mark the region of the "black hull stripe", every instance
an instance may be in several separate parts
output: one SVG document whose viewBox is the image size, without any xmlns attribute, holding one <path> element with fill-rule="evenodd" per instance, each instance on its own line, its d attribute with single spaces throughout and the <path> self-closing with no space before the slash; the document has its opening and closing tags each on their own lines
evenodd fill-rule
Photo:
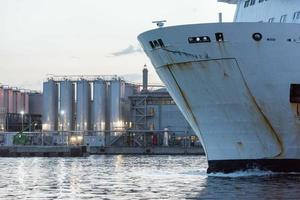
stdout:
<svg viewBox="0 0 300 200">
<path fill-rule="evenodd" d="M 214 173 L 218 172 L 227 173 L 231 173 L 237 171 L 243 171 L 251 169 L 256 169 L 269 171 L 276 172 L 300 172 L 300 159 L 249 159 L 245 160 L 214 160 L 208 161 L 209 168 L 207 169 L 207 173 Z"/>
</svg>

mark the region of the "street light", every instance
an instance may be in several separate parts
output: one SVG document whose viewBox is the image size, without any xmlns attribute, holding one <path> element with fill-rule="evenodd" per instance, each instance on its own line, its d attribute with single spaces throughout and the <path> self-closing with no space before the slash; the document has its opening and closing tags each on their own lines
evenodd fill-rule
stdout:
<svg viewBox="0 0 300 200">
<path fill-rule="evenodd" d="M 64 134 L 63 130 L 64 132 L 64 117 L 65 111 L 63 110 L 60 111 L 61 126 L 62 131 L 61 136 L 61 142 L 63 143 Z"/>
<path fill-rule="evenodd" d="M 36 123 L 38 122 L 35 122 L 33 128 L 34 133 L 35 131 L 35 129 L 38 124 Z"/>
<path fill-rule="evenodd" d="M 24 130 L 23 125 L 23 121 L 24 111 L 21 111 L 20 114 L 21 114 L 22 124 L 22 131 L 23 133 L 23 128 Z"/>
<path fill-rule="evenodd" d="M 64 116 L 65 112 L 66 111 L 62 110 L 60 112 L 61 117 L 60 115 L 61 119 L 61 123 L 62 127 L 61 126 L 63 132 L 64 120 Z"/>
</svg>

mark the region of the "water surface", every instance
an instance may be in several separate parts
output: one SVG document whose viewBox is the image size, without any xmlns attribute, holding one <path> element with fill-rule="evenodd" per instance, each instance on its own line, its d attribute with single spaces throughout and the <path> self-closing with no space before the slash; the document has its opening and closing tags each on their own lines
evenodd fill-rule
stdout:
<svg viewBox="0 0 300 200">
<path fill-rule="evenodd" d="M 276 174 L 268 172 L 254 171 L 231 173 L 233 174 L 213 174 L 207 177 L 206 170 L 207 166 L 205 157 L 201 156 L 91 156 L 86 158 L 0 158 L 0 199 L 84 199 L 252 199 L 256 198 L 261 199 L 300 199 L 300 176 L 296 174 Z"/>
</svg>

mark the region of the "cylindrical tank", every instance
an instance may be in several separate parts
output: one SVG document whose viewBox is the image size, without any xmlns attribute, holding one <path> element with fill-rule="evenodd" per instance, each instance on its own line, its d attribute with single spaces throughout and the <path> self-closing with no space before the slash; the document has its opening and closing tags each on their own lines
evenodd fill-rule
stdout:
<svg viewBox="0 0 300 200">
<path fill-rule="evenodd" d="M 29 112 L 29 93 L 27 92 L 25 92 L 23 93 L 24 97 L 24 106 L 23 104 L 24 108 L 24 113 L 28 114 Z"/>
<path fill-rule="evenodd" d="M 2 86 L 0 86 L 0 131 L 3 131 L 5 127 L 5 116 L 6 110 L 4 106 L 4 90 Z"/>
<path fill-rule="evenodd" d="M 24 108 L 24 93 L 23 93 L 20 91 L 16 91 L 16 113 L 20 114 L 21 113 L 25 114 L 23 113 L 25 113 Z"/>
<path fill-rule="evenodd" d="M 60 119 L 60 127 L 58 127 L 62 130 L 67 131 L 75 130 L 73 128 L 73 112 L 74 94 L 74 84 L 69 80 L 65 80 L 61 82 L 60 83 L 60 113 L 59 111 Z"/>
<path fill-rule="evenodd" d="M 30 93 L 29 96 L 29 113 L 32 115 L 42 115 L 43 105 L 43 94 L 39 93 Z"/>
<path fill-rule="evenodd" d="M 13 113 L 13 90 L 10 88 L 4 88 L 4 102 L 6 109 L 8 113 Z"/>
<path fill-rule="evenodd" d="M 106 103 L 107 89 L 107 85 L 105 81 L 101 80 L 95 80 L 93 83 L 93 97 L 92 116 L 92 126 L 94 131 L 103 131 L 105 130 L 106 120 Z"/>
<path fill-rule="evenodd" d="M 123 98 L 126 100 L 130 99 L 129 98 L 129 96 L 131 96 L 135 94 L 137 90 L 136 86 L 133 84 L 129 83 L 125 83 L 125 93 Z"/>
<path fill-rule="evenodd" d="M 17 101 L 19 91 L 16 89 L 14 89 L 13 92 L 12 105 L 11 103 L 12 109 L 12 113 L 17 113 L 17 106 L 18 108 L 17 104 L 18 100 Z"/>
<path fill-rule="evenodd" d="M 4 87 L 3 89 L 4 95 L 4 106 L 6 110 L 6 114 L 8 111 L 8 88 Z"/>
<path fill-rule="evenodd" d="M 120 80 L 112 80 L 110 86 L 110 129 L 113 130 L 122 130 L 124 123 L 124 122 L 122 118 L 122 101 L 125 91 L 125 85 L 124 81 Z"/>
<path fill-rule="evenodd" d="M 91 90 L 89 82 L 86 80 L 79 80 L 81 81 L 77 81 L 77 92 L 76 97 L 77 95 L 76 102 L 76 130 L 79 131 L 86 131 L 90 129 L 90 105 L 91 97 L 90 99 Z"/>
<path fill-rule="evenodd" d="M 6 112 L 4 100 L 4 89 L 1 85 L 0 88 L 0 113 L 5 113 Z"/>
<path fill-rule="evenodd" d="M 58 112 L 58 87 L 57 83 L 53 80 L 47 80 L 49 81 L 43 83 L 43 113 L 42 117 L 43 125 L 43 130 L 49 131 L 53 131 L 57 130 Z"/>
</svg>

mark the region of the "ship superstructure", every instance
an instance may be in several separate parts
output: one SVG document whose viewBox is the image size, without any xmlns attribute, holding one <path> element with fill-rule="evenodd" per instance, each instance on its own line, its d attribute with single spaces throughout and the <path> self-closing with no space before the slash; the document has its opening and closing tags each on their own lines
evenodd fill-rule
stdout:
<svg viewBox="0 0 300 200">
<path fill-rule="evenodd" d="M 232 1 L 228 0 L 219 0 L 219 2 L 225 2 L 235 4 L 237 5 L 234 22 L 264 22 L 277 23 L 275 22 L 282 23 L 300 23 L 300 15 L 299 2 L 296 0 L 239 0 L 241 1 L 236 0 Z"/>
<path fill-rule="evenodd" d="M 219 1 L 237 4 L 237 8 L 234 23 L 197 24 L 160 28 L 143 33 L 138 38 L 143 48 L 155 67 L 158 74 L 189 123 L 201 139 L 209 164 L 208 172 L 229 172 L 251 168 L 256 168 L 283 172 L 300 171 L 300 70 L 299 63 L 300 41 L 300 24 L 297 24 L 300 5 L 299 0 L 244 0 L 240 1 L 228 0 Z"/>
</svg>

